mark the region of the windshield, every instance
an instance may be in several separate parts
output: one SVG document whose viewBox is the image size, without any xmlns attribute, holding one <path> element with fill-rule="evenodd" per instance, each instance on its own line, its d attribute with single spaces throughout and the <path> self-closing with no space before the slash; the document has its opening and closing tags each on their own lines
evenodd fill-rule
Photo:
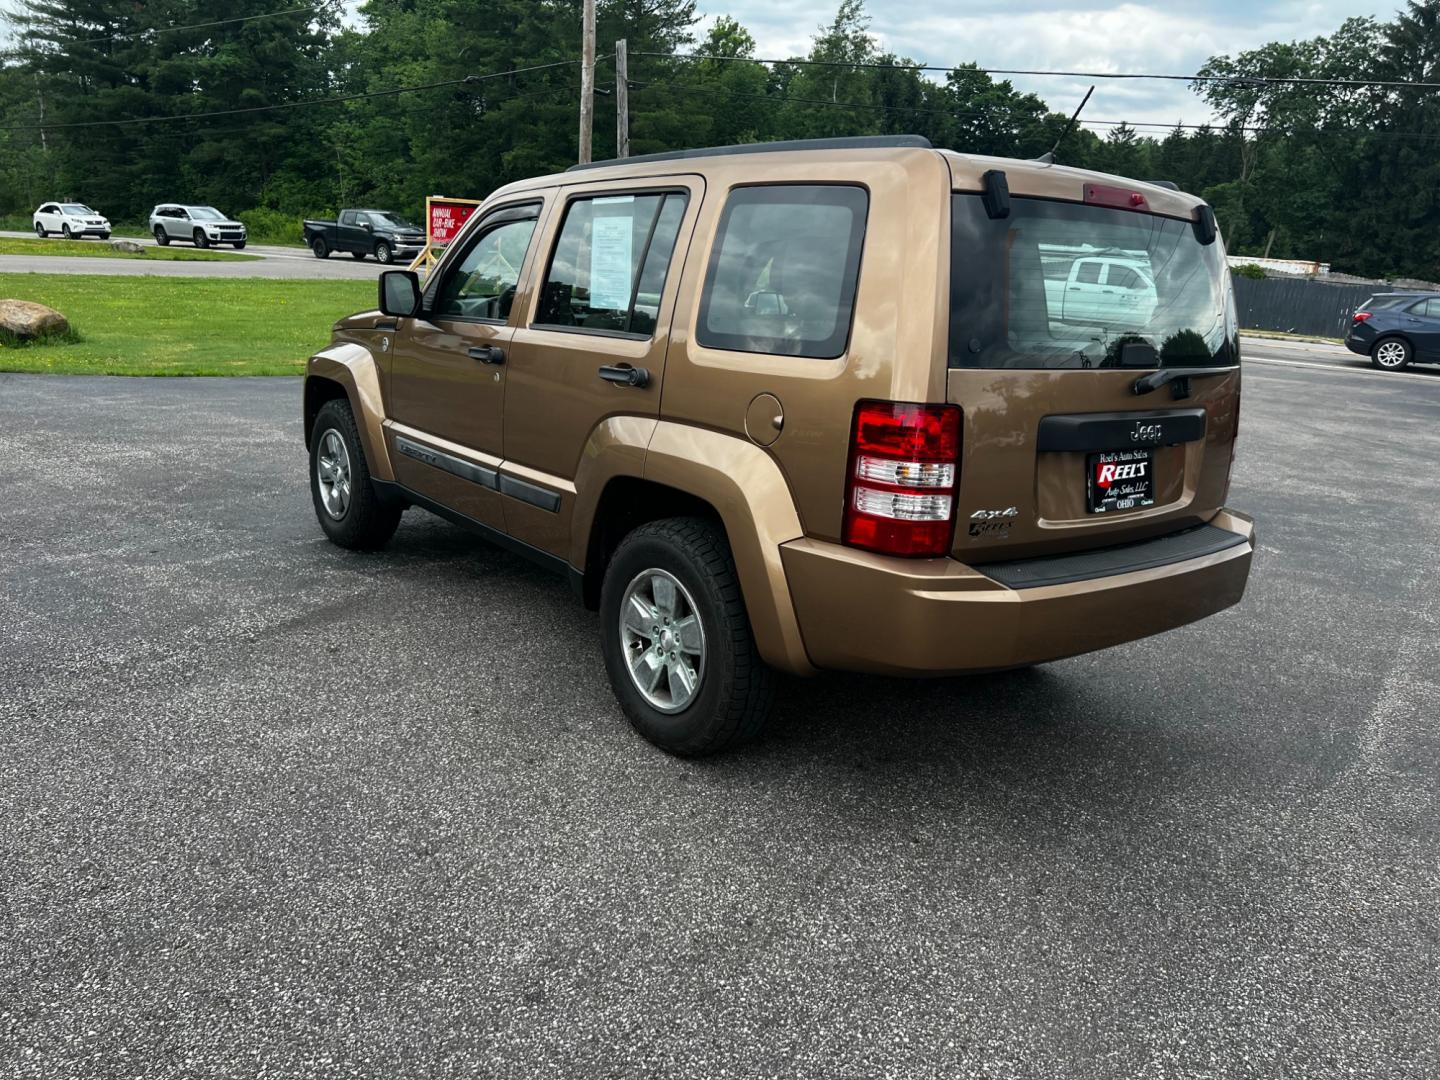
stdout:
<svg viewBox="0 0 1440 1080">
<path fill-rule="evenodd" d="M 371 212 L 370 217 L 373 224 L 380 225 L 388 225 L 395 228 L 403 229 L 418 230 L 418 226 L 415 225 L 396 214 L 389 212 Z"/>
<path fill-rule="evenodd" d="M 63 212 L 69 214 L 79 215 L 94 214 L 93 210 L 83 204 L 64 204 L 62 207 Z"/>
<path fill-rule="evenodd" d="M 1231 366 L 1239 361 L 1229 281 L 1220 244 L 1201 245 L 1189 222 L 1139 212 L 1049 200 L 1013 198 L 1008 219 L 990 219 L 978 194 L 952 196 L 950 367 L 1043 369 L 1072 368 Z"/>
<path fill-rule="evenodd" d="M 212 207 L 192 207 L 189 211 L 191 218 L 196 220 L 213 221 L 221 221 L 228 220 L 220 212 Z"/>
</svg>

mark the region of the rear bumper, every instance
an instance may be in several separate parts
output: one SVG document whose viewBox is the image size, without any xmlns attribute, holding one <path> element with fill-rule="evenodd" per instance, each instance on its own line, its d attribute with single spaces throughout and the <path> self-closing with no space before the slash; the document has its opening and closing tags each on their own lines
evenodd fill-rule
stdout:
<svg viewBox="0 0 1440 1080">
<path fill-rule="evenodd" d="M 1192 558 L 1170 537 L 1131 547 L 1128 564 L 1144 568 L 1080 578 L 1040 574 L 1036 584 L 1013 587 L 951 559 L 903 560 L 806 539 L 782 545 L 782 557 L 806 651 L 816 667 L 908 676 L 933 676 L 1009 668 L 1063 658 L 1131 641 L 1193 622 L 1237 603 L 1243 596 L 1254 548 L 1253 522 L 1242 515 L 1222 510 L 1210 525 L 1231 535 L 1222 548 Z M 1005 574 L 1011 582 L 1019 580 L 1013 570 Z M 1103 554 L 1093 565 L 1106 566 Z"/>
</svg>

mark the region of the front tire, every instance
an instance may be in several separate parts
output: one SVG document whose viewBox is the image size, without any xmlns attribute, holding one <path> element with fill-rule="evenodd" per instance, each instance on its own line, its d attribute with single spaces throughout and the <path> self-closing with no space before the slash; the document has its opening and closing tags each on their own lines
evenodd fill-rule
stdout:
<svg viewBox="0 0 1440 1080">
<path fill-rule="evenodd" d="M 33 226 L 38 237 L 44 239 L 48 235 L 42 223 L 36 222 Z"/>
<path fill-rule="evenodd" d="M 734 563 L 723 529 L 702 518 L 671 518 L 640 526 L 626 537 L 606 568 L 600 606 L 602 651 L 612 687 L 624 713 L 638 732 L 660 748 L 679 756 L 701 756 L 720 752 L 755 738 L 768 718 L 773 694 L 774 673 L 761 661 L 749 623 Z"/>
<path fill-rule="evenodd" d="M 195 248 L 208 249 L 210 245 L 209 239 L 202 230 L 196 229 L 193 234 L 193 240 Z"/>
<path fill-rule="evenodd" d="M 62 230 L 63 238 L 68 241 L 74 239 L 72 231 L 68 224 L 62 224 Z"/>
<path fill-rule="evenodd" d="M 368 257 L 364 251 L 352 251 L 351 253 L 353 258 L 358 261 L 361 261 Z"/>
<path fill-rule="evenodd" d="M 324 259 L 328 258 L 330 252 L 326 241 L 321 237 L 316 237 L 311 244 L 311 248 L 315 257 L 319 259 Z"/>
<path fill-rule="evenodd" d="M 374 253 L 377 261 L 383 265 L 390 265 L 393 261 L 393 252 L 391 247 L 388 243 L 381 241 L 375 245 Z"/>
<path fill-rule="evenodd" d="M 1389 337 L 1376 342 L 1371 351 L 1372 366 L 1384 371 L 1399 371 L 1409 366 L 1413 358 L 1413 350 L 1409 343 L 1401 338 Z"/>
<path fill-rule="evenodd" d="M 153 231 L 154 237 L 158 246 L 168 246 L 170 242 L 170 238 L 162 226 L 156 225 Z"/>
<path fill-rule="evenodd" d="M 376 550 L 384 547 L 393 535 L 400 521 L 402 509 L 382 500 L 373 485 L 352 410 L 345 399 L 332 399 L 322 407 L 315 421 L 310 442 L 310 479 L 314 509 L 322 529 L 330 540 L 339 546 L 354 550 Z"/>
<path fill-rule="evenodd" d="M 237 250 L 243 250 L 246 246 L 246 241 L 237 241 L 233 243 L 233 247 Z"/>
</svg>

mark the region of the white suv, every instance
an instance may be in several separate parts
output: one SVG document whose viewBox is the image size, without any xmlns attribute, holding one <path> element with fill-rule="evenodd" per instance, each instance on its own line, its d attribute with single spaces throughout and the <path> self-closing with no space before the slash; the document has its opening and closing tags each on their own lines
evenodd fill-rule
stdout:
<svg viewBox="0 0 1440 1080">
<path fill-rule="evenodd" d="M 149 218 L 149 227 L 159 245 L 166 246 L 173 240 L 192 241 L 197 247 L 207 248 L 214 244 L 231 244 L 239 250 L 246 246 L 246 229 L 242 223 L 229 219 L 213 207 L 177 204 L 156 205 Z"/>
<path fill-rule="evenodd" d="M 32 216 L 32 223 L 37 236 L 42 238 L 51 233 L 61 233 L 67 240 L 92 234 L 103 240 L 110 238 L 111 226 L 107 219 L 86 205 L 77 203 L 49 202 L 39 207 Z"/>
</svg>

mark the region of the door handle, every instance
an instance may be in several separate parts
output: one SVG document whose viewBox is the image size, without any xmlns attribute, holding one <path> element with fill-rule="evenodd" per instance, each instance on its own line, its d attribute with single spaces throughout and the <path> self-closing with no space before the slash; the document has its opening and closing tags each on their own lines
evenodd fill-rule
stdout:
<svg viewBox="0 0 1440 1080">
<path fill-rule="evenodd" d="M 485 364 L 499 365 L 505 363 L 505 353 L 503 349 L 497 346 L 482 346 L 478 347 L 472 347 L 467 350 L 469 356 Z"/>
<path fill-rule="evenodd" d="M 623 386 L 642 388 L 648 385 L 650 378 L 650 372 L 645 367 L 634 367 L 626 364 L 612 366 L 608 365 L 599 367 L 598 372 L 601 379 Z"/>
</svg>

